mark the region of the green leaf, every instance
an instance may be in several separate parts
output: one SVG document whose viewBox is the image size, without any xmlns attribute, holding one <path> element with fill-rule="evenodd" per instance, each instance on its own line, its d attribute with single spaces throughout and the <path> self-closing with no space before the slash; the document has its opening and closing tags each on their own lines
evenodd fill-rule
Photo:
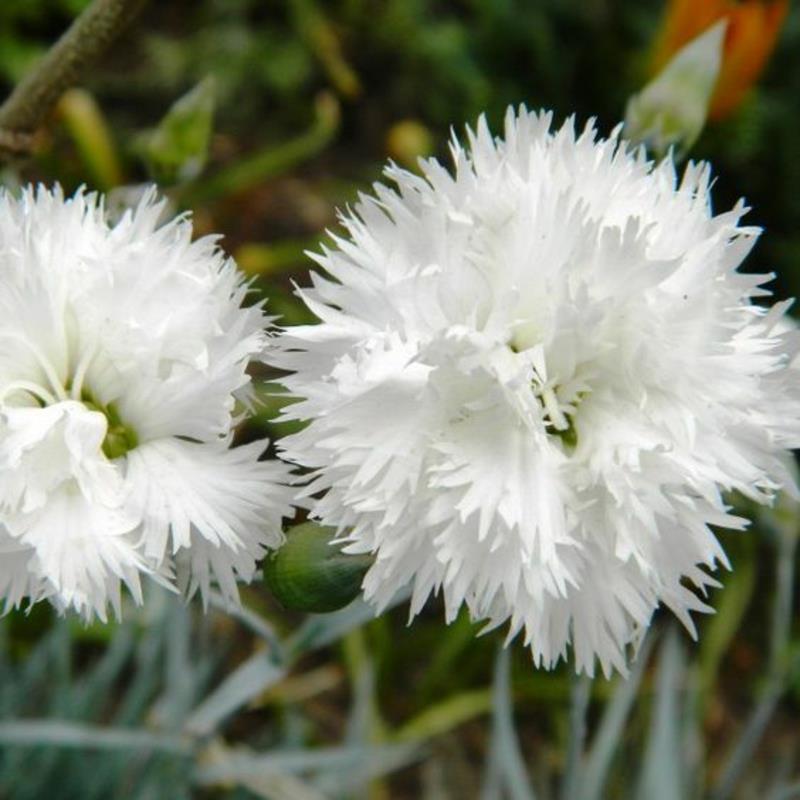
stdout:
<svg viewBox="0 0 800 800">
<path fill-rule="evenodd" d="M 202 171 L 206 163 L 211 135 L 215 101 L 214 80 L 208 76 L 190 91 L 175 102 L 156 128 L 144 136 L 140 144 L 141 155 L 152 177 L 161 184 L 182 183 L 196 178 Z"/>
<path fill-rule="evenodd" d="M 532 788 L 519 744 L 515 728 L 511 676 L 511 662 L 509 648 L 501 645 L 495 663 L 495 674 L 491 697 L 493 714 L 491 739 L 489 750 L 489 763 L 487 781 L 484 785 L 482 795 L 486 800 L 496 795 L 500 787 L 505 787 L 509 800 L 535 800 L 535 794 Z"/>
<path fill-rule="evenodd" d="M 700 675 L 701 709 L 706 707 L 723 659 L 741 626 L 746 611 L 751 601 L 755 587 L 756 567 L 754 555 L 750 551 L 746 557 L 739 560 L 734 571 L 725 580 L 724 591 L 720 591 L 715 615 L 705 622 L 700 639 L 699 667 Z"/>
<path fill-rule="evenodd" d="M 682 684 L 685 674 L 685 658 L 675 626 L 671 625 L 660 649 L 656 682 L 656 688 L 643 764 L 639 780 L 638 797 L 644 800 L 679 800 L 687 796 L 688 774 L 687 765 L 682 762 L 682 734 L 680 715 Z"/>
<path fill-rule="evenodd" d="M 617 678 L 613 694 L 605 709 L 582 770 L 580 796 L 582 800 L 598 800 L 606 796 L 604 789 L 613 758 L 621 743 L 625 732 L 625 723 L 636 699 L 638 689 L 643 677 L 646 664 L 655 638 L 651 629 L 642 642 L 629 676 Z"/>
<path fill-rule="evenodd" d="M 445 733 L 471 719 L 488 713 L 492 707 L 492 696 L 488 688 L 461 692 L 427 708 L 416 717 L 404 725 L 394 736 L 395 741 L 410 742 L 423 741 Z"/>
<path fill-rule="evenodd" d="M 195 205 L 212 201 L 222 196 L 246 191 L 275 176 L 284 174 L 314 156 L 326 147 L 339 129 L 341 113 L 337 98 L 323 91 L 316 99 L 314 105 L 314 119 L 309 128 L 288 141 L 278 144 L 270 144 L 220 170 L 208 178 L 188 186 L 181 194 L 182 201 L 187 205 Z"/>
<path fill-rule="evenodd" d="M 228 717 L 286 676 L 286 669 L 282 665 L 276 664 L 268 652 L 258 652 L 233 671 L 191 714 L 186 721 L 184 730 L 195 735 L 209 735 Z"/>
<path fill-rule="evenodd" d="M 138 749 L 167 751 L 171 753 L 188 755 L 190 751 L 188 742 L 177 736 L 153 732 L 141 729 L 136 730 L 98 726 L 51 719 L 27 719 L 0 722 L 0 743 L 15 746 L 25 745 L 30 746 L 51 745 L 70 748 L 111 749 L 133 750 Z"/>
<path fill-rule="evenodd" d="M 285 645 L 286 658 L 290 661 L 307 652 L 324 647 L 336 641 L 350 631 L 375 618 L 377 613 L 381 613 L 408 600 L 411 594 L 411 587 L 404 587 L 384 606 L 379 610 L 359 598 L 345 608 L 332 614 L 311 616 L 290 636 Z"/>
<path fill-rule="evenodd" d="M 236 784 L 244 786 L 264 797 L 298 800 L 308 800 L 333 796 L 326 791 L 323 795 L 306 783 L 290 783 L 289 778 L 298 775 L 317 775 L 326 788 L 353 789 L 373 778 L 397 769 L 415 758 L 417 750 L 413 745 L 395 745 L 368 747 L 343 747 L 300 749 L 276 749 L 266 753 L 256 753 L 243 748 L 218 748 L 199 764 L 195 776 L 195 782 L 202 786 L 212 786 Z M 297 792 L 287 791 L 290 786 Z"/>
</svg>

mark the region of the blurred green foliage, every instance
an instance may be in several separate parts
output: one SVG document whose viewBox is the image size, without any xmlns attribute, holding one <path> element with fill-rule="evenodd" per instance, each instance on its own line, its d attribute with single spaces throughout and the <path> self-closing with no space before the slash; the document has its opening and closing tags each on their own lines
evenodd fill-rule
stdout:
<svg viewBox="0 0 800 800">
<path fill-rule="evenodd" d="M 206 164 L 213 122 L 214 102 L 214 80 L 209 75 L 173 104 L 154 130 L 141 134 L 141 156 L 153 181 L 166 186 L 190 180 L 198 176 Z"/>
<path fill-rule="evenodd" d="M 280 164 L 265 175 L 250 213 L 242 213 L 241 203 L 229 202 L 216 216 L 233 242 L 313 234 L 334 220 L 327 208 L 352 198 L 357 188 L 378 173 L 396 123 L 412 119 L 430 131 L 443 157 L 449 132 L 485 113 L 496 128 L 510 102 L 552 108 L 559 119 L 575 112 L 580 123 L 593 115 L 607 132 L 622 118 L 628 96 L 643 85 L 649 44 L 658 26 L 664 5 L 660 0 L 613 2 L 602 0 L 345 0 L 276 2 L 259 0 L 175 0 L 151 5 L 142 23 L 91 77 L 90 83 L 112 123 L 133 180 L 149 175 L 137 154 L 135 133 L 154 128 L 174 101 L 208 76 L 214 76 L 217 110 L 209 176 L 253 153 L 286 144 L 314 123 L 314 100 L 324 90 L 341 98 L 341 119 L 335 139 L 322 141 L 323 152 L 309 146 L 302 157 L 315 157 L 296 175 L 297 160 L 286 161 L 293 177 L 306 178 L 318 209 L 305 202 L 297 215 L 277 199 L 284 213 L 271 214 L 270 195 L 280 191 L 266 182 L 281 173 Z M 777 271 L 780 292 L 795 295 L 800 288 L 796 265 L 800 254 L 800 161 L 796 134 L 800 120 L 800 9 L 792 7 L 773 58 L 755 92 L 731 119 L 708 126 L 692 155 L 712 160 L 718 179 L 714 197 L 721 208 L 744 196 L 753 207 L 752 221 L 770 230 L 757 249 L 758 268 Z M 8 0 L 0 6 L 0 79 L 9 87 L 86 0 Z M 57 149 L 57 159 L 39 158 L 42 174 L 74 185 L 86 179 L 81 163 L 70 163 L 71 149 Z M 344 184 L 332 194 L 318 182 L 333 175 Z"/>
<path fill-rule="evenodd" d="M 565 666 L 550 674 L 535 670 L 522 647 L 497 659 L 498 634 L 475 639 L 477 629 L 463 614 L 446 629 L 436 602 L 407 630 L 404 609 L 358 627 L 371 615 L 359 604 L 329 617 L 286 617 L 259 586 L 247 591 L 239 616 L 187 610 L 157 592 L 145 610 L 130 609 L 126 623 L 88 628 L 55 618 L 44 606 L 0 621 L 0 799 L 21 798 L 368 798 L 560 798 L 799 798 L 800 638 L 792 568 L 797 563 L 795 522 L 761 515 L 754 534 L 721 534 L 735 571 L 719 576 L 727 588 L 710 599 L 719 613 L 699 621 L 699 644 L 657 620 L 631 681 L 576 681 Z M 192 210 L 198 233 L 223 232 L 225 246 L 254 280 L 254 301 L 268 296 L 270 311 L 292 324 L 311 320 L 293 294 L 293 282 L 307 284 L 308 258 L 341 208 L 378 175 L 387 155 L 431 148 L 445 159 L 448 134 L 485 112 L 496 129 L 509 102 L 554 109 L 557 117 L 597 118 L 606 133 L 622 118 L 628 96 L 644 84 L 647 51 L 663 10 L 662 0 L 174 0 L 153 4 L 85 83 L 94 100 L 60 109 L 36 158 L 5 173 L 4 180 L 60 180 L 68 190 L 84 182 L 108 190 L 116 179 L 132 185 L 155 176 L 176 185 L 168 191 L 175 205 Z M 716 206 L 726 209 L 744 194 L 767 233 L 750 258 L 750 269 L 776 272 L 778 294 L 800 293 L 800 7 L 793 5 L 766 76 L 734 117 L 707 127 L 692 153 L 714 164 Z M 88 0 L 4 0 L 0 5 L 0 89 L 8 90 Z M 264 407 L 240 432 L 243 439 L 288 432 L 275 418 L 285 401 L 265 373 L 256 377 Z M 214 81 L 214 126 L 207 95 L 179 101 L 209 75 Z M 96 141 L 103 141 L 103 162 L 92 158 Z"/>
</svg>

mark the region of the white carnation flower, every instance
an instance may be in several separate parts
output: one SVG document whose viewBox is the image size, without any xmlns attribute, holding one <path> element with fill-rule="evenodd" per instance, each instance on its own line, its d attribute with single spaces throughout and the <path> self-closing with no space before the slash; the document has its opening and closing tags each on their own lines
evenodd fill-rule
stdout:
<svg viewBox="0 0 800 800">
<path fill-rule="evenodd" d="M 286 459 L 314 470 L 307 489 L 316 519 L 339 530 L 350 551 L 377 553 L 364 582 L 365 596 L 381 607 L 404 583 L 413 582 L 412 615 L 431 593 L 442 591 L 449 621 L 463 604 L 490 627 L 510 622 L 510 637 L 522 631 L 537 665 L 553 666 L 572 645 L 577 669 L 592 673 L 596 656 L 605 672 L 626 669 L 626 647 L 637 642 L 661 602 L 694 631 L 689 612 L 709 610 L 694 592 L 716 584 L 706 571 L 726 558 L 710 526 L 743 528 L 745 521 L 732 515 L 722 493 L 735 490 L 764 503 L 791 480 L 780 457 L 800 443 L 799 383 L 787 367 L 798 346 L 797 334 L 782 323 L 787 303 L 768 308 L 754 303 L 768 277 L 737 272 L 759 229 L 739 226 L 745 206 L 715 216 L 711 212 L 709 167 L 691 163 L 679 181 L 669 158 L 656 167 L 617 139 L 599 140 L 591 124 L 577 137 L 571 120 L 552 133 L 550 114 L 507 114 L 504 139 L 493 139 L 483 118 L 465 148 L 452 142 L 453 174 L 433 159 L 422 164 L 423 178 L 390 166 L 385 172 L 398 189 L 379 184 L 343 220 L 350 238 L 334 237 L 335 247 L 315 259 L 332 279 L 317 275 L 302 296 L 322 323 L 285 330 L 274 362 L 291 373 L 284 383 L 301 400 L 288 408 L 288 418 L 311 420 L 307 428 L 283 441 Z"/>
<path fill-rule="evenodd" d="M 126 584 L 137 601 L 141 600 L 140 576 L 144 573 L 206 595 L 213 580 L 230 600 L 237 598 L 236 579 L 250 580 L 265 549 L 281 543 L 281 517 L 291 511 L 286 465 L 258 460 L 266 443 L 230 448 L 235 400 L 249 397 L 248 362 L 264 354 L 267 319 L 259 306 L 242 308 L 247 290 L 232 261 L 223 256 L 212 237 L 191 241 L 191 224 L 185 217 L 160 225 L 163 206 L 149 191 L 136 208 L 110 225 L 99 197 L 80 192 L 66 201 L 60 190 L 26 190 L 19 199 L 0 194 L 0 593 L 8 607 L 47 597 L 58 607 L 105 619 L 109 602 L 119 614 L 121 584 Z"/>
</svg>

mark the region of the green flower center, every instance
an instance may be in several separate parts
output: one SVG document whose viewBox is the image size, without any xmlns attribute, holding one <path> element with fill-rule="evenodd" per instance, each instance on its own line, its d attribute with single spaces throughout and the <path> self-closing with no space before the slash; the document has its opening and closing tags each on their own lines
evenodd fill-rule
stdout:
<svg viewBox="0 0 800 800">
<path fill-rule="evenodd" d="M 531 389 L 542 407 L 544 414 L 547 433 L 558 438 L 567 452 L 573 451 L 577 445 L 578 437 L 574 415 L 574 405 L 567 406 L 567 410 L 562 408 L 558 398 L 558 385 L 539 385 L 534 379 L 531 383 Z M 520 343 L 519 331 L 508 344 L 509 349 L 516 354 L 527 348 L 528 342 Z M 572 402 L 575 404 L 580 400 L 580 396 Z"/>
<path fill-rule="evenodd" d="M 139 445 L 138 435 L 135 430 L 123 421 L 115 404 L 111 403 L 103 405 L 96 401 L 89 392 L 84 390 L 81 397 L 83 404 L 91 410 L 96 411 L 104 415 L 107 421 L 107 432 L 102 445 L 102 449 L 107 458 L 112 460 L 123 456 Z"/>
</svg>

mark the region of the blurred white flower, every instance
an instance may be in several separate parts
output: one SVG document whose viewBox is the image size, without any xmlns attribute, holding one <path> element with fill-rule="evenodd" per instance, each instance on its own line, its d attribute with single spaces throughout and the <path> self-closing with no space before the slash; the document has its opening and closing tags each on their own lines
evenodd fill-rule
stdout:
<svg viewBox="0 0 800 800">
<path fill-rule="evenodd" d="M 290 512 L 287 466 L 274 461 L 258 461 L 266 443 L 230 448 L 235 399 L 248 400 L 248 362 L 264 354 L 267 319 L 259 306 L 242 308 L 247 289 L 233 264 L 209 237 L 191 242 L 191 223 L 184 217 L 159 225 L 162 204 L 151 190 L 112 226 L 98 196 L 80 192 L 70 199 L 44 188 L 24 191 L 18 200 L 6 193 L 0 194 L 0 592 L 8 607 L 47 597 L 58 607 L 105 619 L 109 602 L 118 614 L 122 582 L 140 602 L 142 573 L 206 595 L 213 580 L 228 598 L 236 599 L 236 579 L 250 580 L 263 551 L 281 542 L 281 516 Z"/>
<path fill-rule="evenodd" d="M 287 417 L 312 422 L 282 442 L 286 459 L 314 470 L 305 494 L 314 498 L 312 516 L 338 529 L 350 551 L 377 553 L 364 584 L 366 597 L 381 607 L 404 583 L 413 582 L 412 616 L 431 593 L 442 591 L 449 621 L 465 603 L 474 618 L 510 625 L 509 637 L 522 631 L 537 664 L 551 666 L 573 645 L 576 669 L 592 673 L 596 656 L 605 672 L 626 670 L 626 646 L 637 643 L 660 602 L 671 608 L 692 632 L 691 611 L 709 610 L 694 592 L 716 584 L 706 571 L 726 558 L 710 526 L 743 528 L 745 521 L 731 514 L 722 493 L 733 489 L 764 503 L 791 480 L 781 460 L 785 450 L 800 445 L 799 383 L 786 366 L 798 347 L 797 333 L 781 323 L 786 303 L 769 308 L 753 302 L 770 276 L 737 273 L 759 230 L 738 225 L 746 207 L 712 215 L 707 165 L 690 165 L 678 181 L 670 159 L 654 166 L 617 139 L 598 140 L 591 124 L 577 137 L 571 120 L 552 133 L 550 114 L 508 111 L 504 139 L 493 139 L 483 118 L 468 135 L 468 148 L 452 143 L 453 175 L 433 159 L 422 163 L 423 178 L 390 166 L 386 171 L 398 189 L 379 184 L 343 220 L 349 234 L 315 259 L 331 278 L 316 275 L 302 296 L 322 323 L 286 329 L 271 359 L 291 373 L 284 382 L 302 400 L 288 407 Z"/>
</svg>

